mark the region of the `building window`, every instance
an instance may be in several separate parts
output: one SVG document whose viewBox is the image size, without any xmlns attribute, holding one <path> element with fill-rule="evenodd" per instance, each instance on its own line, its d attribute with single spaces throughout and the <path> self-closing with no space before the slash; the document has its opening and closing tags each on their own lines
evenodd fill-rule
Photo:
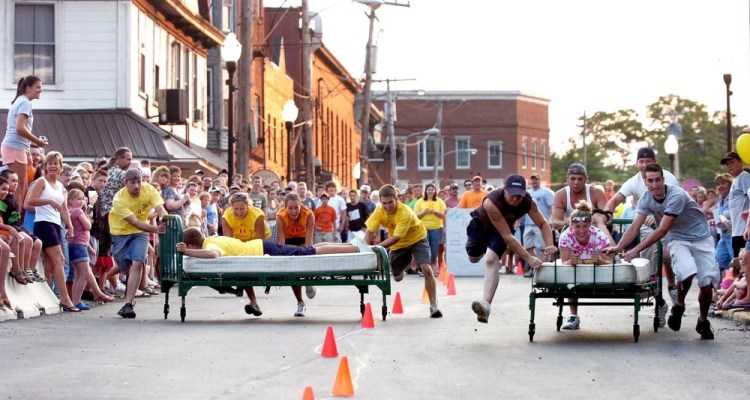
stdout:
<svg viewBox="0 0 750 400">
<path fill-rule="evenodd" d="M 146 87 L 145 74 L 146 76 L 146 57 L 144 53 L 140 53 L 139 58 L 139 71 L 138 69 L 139 92 L 145 93 Z"/>
<path fill-rule="evenodd" d="M 234 0 L 223 0 L 222 17 L 222 30 L 225 32 L 232 32 L 235 24 L 234 21 L 235 17 L 234 6 Z"/>
<path fill-rule="evenodd" d="M 541 169 L 546 171 L 547 165 L 547 145 L 546 141 L 543 140 L 541 144 L 542 157 L 542 165 Z"/>
<path fill-rule="evenodd" d="M 443 149 L 443 141 L 438 142 L 438 139 L 434 138 L 429 138 L 422 141 L 419 145 L 419 163 L 418 165 L 419 169 L 433 169 L 437 160 L 439 170 L 443 165 L 442 159 Z"/>
<path fill-rule="evenodd" d="M 154 65 L 154 94 L 158 94 L 158 92 L 160 88 L 160 69 L 159 65 Z"/>
<path fill-rule="evenodd" d="M 497 141 L 488 141 L 488 169 L 501 169 L 503 160 L 502 158 L 503 152 L 503 142 Z"/>
<path fill-rule="evenodd" d="M 180 77 L 181 69 L 181 63 L 182 57 L 181 46 L 176 41 L 172 43 L 171 48 L 170 62 L 171 66 L 169 79 L 172 89 L 179 89 L 181 85 Z"/>
<path fill-rule="evenodd" d="M 207 69 L 206 88 L 206 120 L 208 128 L 213 128 L 213 115 L 214 117 L 213 108 L 213 80 L 213 71 L 209 68 Z"/>
<path fill-rule="evenodd" d="M 471 155 L 469 151 L 470 147 L 470 138 L 456 137 L 456 169 L 470 169 L 471 165 L 470 163 Z"/>
<path fill-rule="evenodd" d="M 532 141 L 532 168 L 535 169 L 537 168 L 537 154 L 538 156 L 537 149 L 537 140 L 535 139 L 533 140 Z"/>
<path fill-rule="evenodd" d="M 528 167 L 528 163 L 527 159 L 528 153 L 527 138 L 523 138 L 522 143 L 522 165 L 523 169 Z"/>
<path fill-rule="evenodd" d="M 54 4 L 15 4 L 14 58 L 14 82 L 18 82 L 23 77 L 30 75 L 37 75 L 44 84 L 55 84 L 55 37 Z"/>
<path fill-rule="evenodd" d="M 407 142 L 406 138 L 400 138 L 396 138 L 397 153 L 396 168 L 400 170 L 406 169 L 407 165 L 407 151 L 408 147 L 406 147 L 406 142 Z M 400 155 L 397 154 L 400 150 Z"/>
</svg>

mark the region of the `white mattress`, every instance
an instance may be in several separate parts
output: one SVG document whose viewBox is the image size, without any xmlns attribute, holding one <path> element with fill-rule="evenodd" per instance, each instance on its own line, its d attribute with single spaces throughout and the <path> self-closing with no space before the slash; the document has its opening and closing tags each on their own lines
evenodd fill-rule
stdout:
<svg viewBox="0 0 750 400">
<path fill-rule="evenodd" d="M 534 278 L 536 283 L 577 285 L 576 284 L 628 284 L 643 284 L 651 281 L 654 274 L 648 259 L 636 258 L 629 263 L 624 261 L 611 265 L 579 265 L 575 267 L 564 264 L 558 259 L 556 263 L 550 262 L 544 263 L 536 272 Z"/>
<path fill-rule="evenodd" d="M 362 272 L 378 271 L 377 255 L 373 252 L 366 253 L 353 253 L 305 256 L 258 256 L 224 257 L 213 259 L 203 259 L 183 256 L 183 270 L 187 273 L 224 273 L 228 274 L 249 273 L 301 273 L 320 274 Z"/>
</svg>

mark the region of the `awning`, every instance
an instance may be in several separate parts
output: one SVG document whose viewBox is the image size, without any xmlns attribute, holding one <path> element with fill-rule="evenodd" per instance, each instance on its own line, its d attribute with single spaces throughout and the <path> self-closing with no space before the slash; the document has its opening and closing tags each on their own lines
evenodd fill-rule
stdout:
<svg viewBox="0 0 750 400">
<path fill-rule="evenodd" d="M 48 138 L 49 144 L 45 149 L 59 151 L 63 154 L 64 160 L 73 162 L 90 161 L 101 155 L 109 157 L 120 147 L 125 146 L 131 149 L 135 160 L 147 159 L 156 164 L 173 164 L 189 170 L 204 169 L 216 173 L 227 166 L 227 162 L 211 151 L 193 144 L 189 147 L 171 135 L 130 110 L 35 110 L 33 131 L 37 135 L 42 135 Z M 7 110 L 0 110 L 0 120 L 7 120 Z"/>
</svg>

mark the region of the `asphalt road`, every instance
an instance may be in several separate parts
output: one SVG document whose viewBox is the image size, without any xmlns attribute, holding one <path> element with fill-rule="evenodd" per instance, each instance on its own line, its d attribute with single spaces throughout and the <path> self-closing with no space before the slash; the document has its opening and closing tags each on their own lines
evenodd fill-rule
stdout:
<svg viewBox="0 0 750 400">
<path fill-rule="evenodd" d="M 290 288 L 273 288 L 269 295 L 258 296 L 265 315 L 259 318 L 244 315 L 242 299 L 201 288 L 191 290 L 187 299 L 187 321 L 179 322 L 179 302 L 172 290 L 170 319 L 162 319 L 163 295 L 141 300 L 136 304 L 137 320 L 124 320 L 116 315 L 121 303 L 100 306 L 79 314 L 60 314 L 0 323 L 0 398 L 7 399 L 301 399 L 305 385 L 312 385 L 317 399 L 329 398 L 341 357 L 347 356 L 357 399 L 553 398 L 572 399 L 587 397 L 614 399 L 632 398 L 677 399 L 708 398 L 745 400 L 748 396 L 747 376 L 750 371 L 750 333 L 724 319 L 711 319 L 716 335 L 715 341 L 701 341 L 694 328 L 697 311 L 696 293 L 692 293 L 681 332 L 651 329 L 652 307 L 641 311 L 641 338 L 634 344 L 632 334 L 632 307 L 580 307 L 581 330 L 556 332 L 555 326 L 556 308 L 546 299 L 538 301 L 534 343 L 528 342 L 528 297 L 531 281 L 518 276 L 502 276 L 489 324 L 478 324 L 469 304 L 480 296 L 482 283 L 480 278 L 457 278 L 457 296 L 446 296 L 446 288 L 439 287 L 439 303 L 445 318 L 428 319 L 428 305 L 421 304 L 422 278 L 409 276 L 392 287 L 403 296 L 405 313 L 380 320 L 380 292 L 373 288 L 367 298 L 374 307 L 376 328 L 360 329 L 359 294 L 351 287 L 324 287 L 308 304 L 307 317 L 294 318 L 295 303 Z M 333 326 L 340 355 L 337 359 L 319 356 L 328 324 Z"/>
</svg>

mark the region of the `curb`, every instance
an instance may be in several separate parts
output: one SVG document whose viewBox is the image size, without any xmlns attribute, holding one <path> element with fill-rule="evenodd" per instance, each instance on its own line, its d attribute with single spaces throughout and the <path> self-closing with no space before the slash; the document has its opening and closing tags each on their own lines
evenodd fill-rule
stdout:
<svg viewBox="0 0 750 400">
<path fill-rule="evenodd" d="M 750 326 L 750 310 L 742 309 L 732 309 L 728 310 L 719 310 L 713 311 L 713 316 L 719 317 L 733 321 L 739 325 Z"/>
</svg>

